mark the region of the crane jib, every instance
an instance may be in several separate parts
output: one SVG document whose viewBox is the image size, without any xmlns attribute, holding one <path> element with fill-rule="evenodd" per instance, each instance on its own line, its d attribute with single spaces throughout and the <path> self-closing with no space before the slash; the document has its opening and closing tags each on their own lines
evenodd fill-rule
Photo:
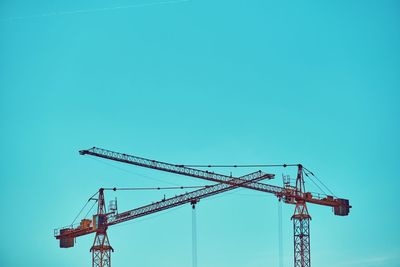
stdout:
<svg viewBox="0 0 400 267">
<path fill-rule="evenodd" d="M 144 158 L 125 154 L 98 148 L 94 147 L 88 150 L 82 150 L 78 152 L 82 155 L 90 155 L 103 158 L 121 162 L 142 167 L 154 169 L 187 176 L 193 177 L 215 182 L 229 183 L 229 180 L 233 178 L 230 176 L 207 171 L 190 168 L 186 167 L 182 165 L 176 165 L 159 161 Z M 283 192 L 283 188 L 281 187 L 254 182 L 248 184 L 244 184 L 241 186 L 251 189 L 275 194 L 280 194 Z M 269 177 L 272 179 L 274 176 Z"/>
<path fill-rule="evenodd" d="M 265 174 L 261 172 L 256 172 L 251 174 L 243 176 L 239 178 L 235 178 L 231 179 L 232 185 L 225 184 L 221 183 L 216 185 L 210 186 L 206 188 L 197 190 L 191 192 L 167 199 L 163 199 L 160 201 L 141 207 L 128 211 L 118 214 L 114 217 L 111 217 L 107 225 L 111 225 L 125 221 L 137 218 L 142 216 L 174 207 L 195 201 L 214 195 L 235 189 L 246 183 L 263 180 L 266 179 L 270 179 L 271 174 Z"/>
<path fill-rule="evenodd" d="M 94 147 L 90 149 L 78 151 L 82 155 L 90 155 L 107 159 L 147 168 L 183 175 L 202 179 L 210 181 L 229 184 L 232 177 L 225 175 L 207 171 L 187 167 L 183 165 L 173 164 L 126 154 L 100 148 Z M 294 204 L 298 201 L 303 201 L 315 204 L 333 207 L 335 215 L 347 216 L 351 207 L 348 200 L 344 199 L 334 198 L 330 196 L 321 197 L 319 196 L 314 196 L 308 192 L 302 192 L 282 187 L 266 184 L 259 182 L 242 183 L 241 187 L 268 193 L 274 194 L 279 198 L 291 199 L 292 200 L 286 203 Z"/>
<path fill-rule="evenodd" d="M 69 248 L 74 246 L 74 238 L 84 235 L 93 233 L 101 228 L 105 229 L 109 226 L 140 217 L 167 209 L 171 208 L 202 199 L 214 195 L 235 189 L 239 187 L 243 184 L 266 179 L 271 179 L 272 174 L 266 174 L 260 171 L 255 172 L 238 178 L 231 178 L 231 185 L 221 183 L 174 197 L 166 199 L 144 206 L 118 214 L 111 213 L 98 215 L 93 216 L 93 220 L 88 220 L 86 219 L 82 220 L 81 224 L 75 228 L 70 226 L 55 230 L 55 237 L 60 240 L 60 248 Z"/>
</svg>

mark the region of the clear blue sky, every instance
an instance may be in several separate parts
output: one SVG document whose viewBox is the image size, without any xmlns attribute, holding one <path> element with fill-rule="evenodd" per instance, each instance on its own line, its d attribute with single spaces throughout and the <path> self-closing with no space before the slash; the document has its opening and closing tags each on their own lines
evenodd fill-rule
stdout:
<svg viewBox="0 0 400 267">
<path fill-rule="evenodd" d="M 60 249 L 52 234 L 53 228 L 69 224 L 90 195 L 102 186 L 150 186 L 207 184 L 190 178 L 170 175 L 77 155 L 78 150 L 96 146 L 175 163 L 269 163 L 300 162 L 313 171 L 339 196 L 349 198 L 353 207 L 349 217 L 335 217 L 329 208 L 310 205 L 312 265 L 327 267 L 400 267 L 400 244 L 398 192 L 400 89 L 400 6 L 399 1 L 261 1 L 193 0 L 171 3 L 158 3 L 147 0 L 49 1 L 3 0 L 0 4 L 0 138 L 1 150 L 0 203 L 3 214 L 0 224 L 0 266 L 91 266 L 90 248 L 94 236 L 80 237 L 73 249 Z M 273 196 L 247 190 L 240 190 L 198 204 L 198 267 L 249 267 L 278 266 L 278 205 Z M 191 208 L 187 205 L 169 212 L 116 226 L 108 231 L 114 249 L 113 266 L 165 266 L 186 267 L 191 265 Z M 120 210 L 125 210 L 162 198 L 163 192 L 126 193 L 106 194 L 107 199 L 118 197 Z M 292 206 L 283 206 L 284 266 L 293 266 Z M 280 184 L 283 169 L 263 170 L 278 174 L 274 184 Z M 253 170 L 233 170 L 234 176 Z M 169 196 L 179 192 L 165 192 Z"/>
</svg>

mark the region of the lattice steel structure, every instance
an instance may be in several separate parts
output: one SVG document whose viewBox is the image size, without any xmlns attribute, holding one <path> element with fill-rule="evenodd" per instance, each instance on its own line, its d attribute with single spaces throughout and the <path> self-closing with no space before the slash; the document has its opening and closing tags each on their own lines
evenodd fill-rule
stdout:
<svg viewBox="0 0 400 267">
<path fill-rule="evenodd" d="M 87 234 L 96 233 L 95 239 L 91 249 L 93 261 L 93 267 L 111 267 L 111 253 L 113 249 L 110 245 L 107 233 L 107 227 L 154 213 L 188 203 L 197 203 L 200 199 L 241 187 L 273 194 L 285 203 L 296 205 L 294 213 L 292 217 L 294 229 L 294 267 L 310 267 L 310 223 L 311 217 L 308 212 L 306 203 L 309 203 L 332 207 L 335 215 L 342 216 L 348 216 L 351 207 L 348 200 L 326 195 L 315 195 L 305 190 L 303 175 L 303 166 L 298 164 L 298 171 L 295 186 L 291 186 L 289 181 L 282 187 L 261 183 L 261 180 L 274 178 L 274 174 L 265 174 L 259 171 L 237 178 L 212 172 L 187 167 L 183 165 L 172 164 L 93 147 L 91 149 L 79 151 L 81 155 L 90 155 L 124 163 L 171 173 L 193 177 L 219 183 L 205 188 L 184 194 L 120 213 L 113 211 L 107 213 L 105 208 L 103 189 L 99 189 L 98 209 L 97 214 L 93 216 L 93 220 L 82 220 L 81 225 L 77 227 L 71 225 L 60 229 L 55 229 L 55 237 L 60 240 L 60 247 L 65 248 L 73 247 L 75 238 Z"/>
<path fill-rule="evenodd" d="M 110 244 L 107 234 L 107 227 L 130 220 L 189 203 L 193 206 L 200 200 L 211 196 L 232 190 L 246 184 L 260 181 L 266 179 L 272 179 L 274 175 L 270 174 L 266 174 L 260 171 L 258 171 L 236 178 L 231 176 L 226 184 L 220 183 L 170 198 L 164 199 L 148 205 L 117 214 L 113 211 L 106 212 L 104 193 L 107 189 L 101 188 L 98 193 L 98 207 L 97 214 L 93 216 L 93 220 L 88 224 L 84 226 L 82 224 L 76 227 L 70 226 L 55 230 L 55 237 L 60 240 L 60 247 L 64 248 L 73 247 L 75 238 L 86 234 L 96 233 L 95 239 L 91 249 L 92 255 L 92 267 L 107 267 L 111 266 L 111 252 L 114 251 Z M 109 190 L 119 190 L 115 188 L 109 188 Z"/>
<path fill-rule="evenodd" d="M 294 267 L 311 267 L 310 248 L 310 223 L 311 217 L 308 212 L 306 204 L 300 202 L 296 204 L 294 215 L 292 217 L 293 222 L 294 242 Z"/>
<path fill-rule="evenodd" d="M 113 252 L 114 251 L 109 242 L 108 236 L 106 231 L 102 232 L 97 230 L 93 245 L 90 250 L 92 253 L 92 267 L 111 267 L 111 252 Z"/>
<path fill-rule="evenodd" d="M 93 219 L 93 228 L 96 232 L 96 234 L 93 245 L 90 250 L 92 253 L 92 267 L 111 267 L 111 252 L 114 251 L 110 244 L 107 233 L 107 227 L 108 229 L 107 220 L 107 216 L 104 195 L 104 189 L 100 189 L 99 191 L 97 216 Z"/>
<path fill-rule="evenodd" d="M 293 220 L 294 242 L 294 267 L 311 267 L 310 258 L 310 222 L 311 218 L 309 214 L 307 209 L 306 202 L 298 198 L 295 203 L 296 204 L 294 213 L 291 219 Z M 305 192 L 305 184 L 303 174 L 303 166 L 299 164 L 296 181 L 295 192 Z"/>
</svg>

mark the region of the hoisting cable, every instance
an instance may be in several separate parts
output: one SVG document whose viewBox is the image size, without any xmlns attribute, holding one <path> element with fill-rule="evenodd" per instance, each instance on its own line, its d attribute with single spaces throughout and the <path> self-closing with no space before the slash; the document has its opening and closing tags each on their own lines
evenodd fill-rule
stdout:
<svg viewBox="0 0 400 267">
<path fill-rule="evenodd" d="M 88 215 L 92 210 L 95 205 L 98 201 L 96 198 L 93 204 L 89 210 L 86 214 L 84 218 L 86 218 Z"/>
<path fill-rule="evenodd" d="M 326 195 L 327 195 L 325 191 L 309 176 L 304 170 L 303 173 L 307 178 L 309 178 L 310 181 L 320 190 L 321 190 L 322 193 Z"/>
<path fill-rule="evenodd" d="M 91 200 L 95 200 L 92 198 L 96 195 L 97 195 L 98 192 L 97 192 L 91 196 L 87 201 L 83 207 L 81 209 L 77 215 L 74 219 L 72 223 L 70 224 L 72 225 L 74 224 L 76 220 L 80 215 L 82 212 L 86 207 Z"/>
<path fill-rule="evenodd" d="M 332 196 L 337 197 L 322 181 L 312 172 L 306 168 L 304 167 L 302 168 L 305 170 L 315 178 L 317 179 L 319 183 L 323 186 L 330 192 Z"/>
<path fill-rule="evenodd" d="M 194 201 L 190 204 L 192 204 L 192 267 L 197 267 L 197 234 L 196 215 L 196 201 Z"/>
<path fill-rule="evenodd" d="M 285 167 L 283 168 L 294 166 L 299 166 L 299 164 L 247 164 L 227 165 L 215 165 L 193 164 L 185 165 L 187 164 L 184 165 L 177 165 L 175 166 L 182 167 L 194 167 L 213 168 L 221 168 L 219 167 L 226 168 L 238 168 L 261 167 Z"/>
<path fill-rule="evenodd" d="M 178 186 L 176 185 L 178 184 L 174 183 L 165 181 L 151 177 L 150 176 L 135 172 L 120 167 L 110 163 L 103 160 L 100 160 L 96 158 L 90 157 L 90 159 L 91 159 L 98 162 L 103 164 L 114 168 L 127 173 L 139 176 L 140 177 L 163 183 L 166 184 Z"/>
<path fill-rule="evenodd" d="M 164 187 L 143 187 L 125 188 L 115 188 L 117 187 L 111 188 L 104 188 L 104 190 L 120 191 L 123 190 L 139 191 L 152 190 L 165 190 L 184 189 L 188 189 L 205 188 L 210 187 L 210 185 L 207 185 L 203 186 L 182 186 Z"/>
<path fill-rule="evenodd" d="M 279 248 L 279 267 L 283 267 L 283 235 L 282 216 L 282 201 L 283 200 L 279 199 L 278 204 L 278 224 L 279 230 L 278 228 Z"/>
<path fill-rule="evenodd" d="M 82 212 L 90 201 L 90 199 L 89 199 L 82 208 L 76 216 L 72 222 L 71 225 L 73 225 L 78 217 L 79 217 Z"/>
</svg>

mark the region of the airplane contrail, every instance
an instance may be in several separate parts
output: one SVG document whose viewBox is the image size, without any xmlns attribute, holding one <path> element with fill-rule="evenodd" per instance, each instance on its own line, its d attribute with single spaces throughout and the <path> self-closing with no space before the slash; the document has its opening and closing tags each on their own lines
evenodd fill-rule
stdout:
<svg viewBox="0 0 400 267">
<path fill-rule="evenodd" d="M 119 6 L 89 9 L 74 10 L 70 11 L 53 12 L 38 14 L 23 16 L 19 16 L 4 18 L 0 18 L 0 21 L 10 21 L 17 20 L 30 19 L 55 16 L 69 15 L 89 13 L 109 11 L 111 10 L 115 10 L 135 8 L 153 6 L 162 5 L 175 4 L 192 1 L 190 0 L 171 0 L 169 1 L 163 1 L 147 3 L 135 4 Z"/>
</svg>

